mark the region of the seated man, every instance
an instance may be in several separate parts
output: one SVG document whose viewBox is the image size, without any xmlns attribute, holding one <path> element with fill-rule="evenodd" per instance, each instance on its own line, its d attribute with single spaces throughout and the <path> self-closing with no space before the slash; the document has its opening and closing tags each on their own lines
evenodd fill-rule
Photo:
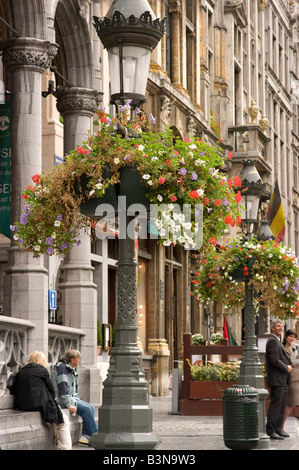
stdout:
<svg viewBox="0 0 299 470">
<path fill-rule="evenodd" d="M 52 376 L 57 402 L 64 408 L 68 408 L 72 414 L 77 412 L 80 417 L 81 415 L 83 422 L 83 428 L 82 435 L 78 442 L 84 444 L 89 444 L 89 439 L 92 434 L 98 432 L 98 428 L 94 418 L 95 412 L 94 407 L 81 399 L 78 393 L 78 374 L 75 369 L 80 364 L 80 352 L 76 350 L 68 350 L 64 356 L 53 368 Z"/>
</svg>

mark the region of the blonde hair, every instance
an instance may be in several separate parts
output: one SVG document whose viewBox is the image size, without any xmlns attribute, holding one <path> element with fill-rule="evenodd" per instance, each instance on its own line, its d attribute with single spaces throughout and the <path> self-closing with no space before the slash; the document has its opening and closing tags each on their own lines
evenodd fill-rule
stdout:
<svg viewBox="0 0 299 470">
<path fill-rule="evenodd" d="M 46 359 L 44 353 L 41 351 L 35 351 L 33 352 L 32 352 L 29 358 L 28 362 L 31 363 L 35 363 L 43 366 L 46 367 Z"/>
</svg>

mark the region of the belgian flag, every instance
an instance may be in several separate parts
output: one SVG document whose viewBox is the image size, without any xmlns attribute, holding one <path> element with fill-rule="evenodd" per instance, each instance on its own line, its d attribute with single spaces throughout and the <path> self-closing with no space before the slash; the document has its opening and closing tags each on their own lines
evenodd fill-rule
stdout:
<svg viewBox="0 0 299 470">
<path fill-rule="evenodd" d="M 275 241 L 279 243 L 283 240 L 285 233 L 285 221 L 282 203 L 279 189 L 277 179 L 275 185 L 270 201 L 267 215 L 267 219 L 269 223 L 270 228 L 272 232 L 275 237 Z"/>
<path fill-rule="evenodd" d="M 228 345 L 237 345 L 237 343 L 233 335 L 227 322 L 226 317 L 223 317 L 223 338 L 229 339 L 228 340 Z"/>
</svg>

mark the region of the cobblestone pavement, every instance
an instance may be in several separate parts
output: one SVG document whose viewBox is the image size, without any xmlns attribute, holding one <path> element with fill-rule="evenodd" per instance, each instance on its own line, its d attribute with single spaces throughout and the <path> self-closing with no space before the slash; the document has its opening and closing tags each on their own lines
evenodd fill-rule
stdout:
<svg viewBox="0 0 299 470">
<path fill-rule="evenodd" d="M 191 416 L 182 416 L 178 414 L 172 413 L 172 407 L 171 396 L 163 397 L 150 397 L 150 405 L 153 410 L 153 431 L 160 443 L 156 446 L 155 451 L 190 451 L 213 450 L 230 450 L 225 446 L 223 436 L 223 417 Z M 291 436 L 281 441 L 270 440 L 268 446 L 265 450 L 299 450 L 298 425 L 298 418 L 289 418 L 286 423 L 286 430 Z M 73 449 L 76 450 L 94 450 L 89 447 L 77 444 Z"/>
</svg>

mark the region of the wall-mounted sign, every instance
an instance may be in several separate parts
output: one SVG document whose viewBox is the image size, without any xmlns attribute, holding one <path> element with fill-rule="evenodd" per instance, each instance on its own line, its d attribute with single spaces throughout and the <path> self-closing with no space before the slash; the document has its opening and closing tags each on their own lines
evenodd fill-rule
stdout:
<svg viewBox="0 0 299 470">
<path fill-rule="evenodd" d="M 10 228 L 11 218 L 11 102 L 7 101 L 0 105 L 0 232 L 9 238 L 11 234 Z"/>
</svg>

